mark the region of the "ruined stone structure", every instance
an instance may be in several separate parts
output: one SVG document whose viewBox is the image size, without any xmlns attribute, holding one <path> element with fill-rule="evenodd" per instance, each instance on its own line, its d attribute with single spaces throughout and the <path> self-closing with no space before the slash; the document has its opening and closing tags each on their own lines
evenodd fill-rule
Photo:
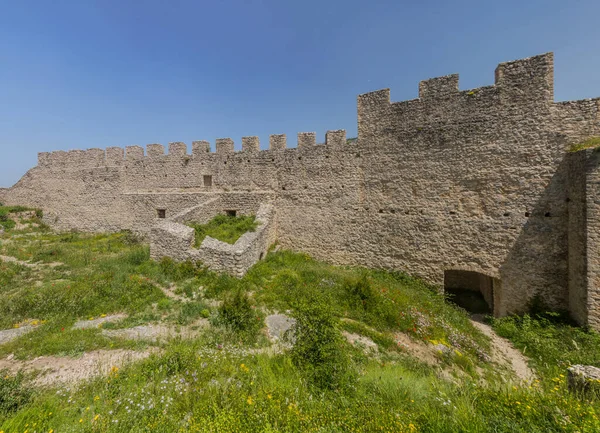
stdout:
<svg viewBox="0 0 600 433">
<path fill-rule="evenodd" d="M 192 142 L 191 155 L 184 143 L 170 143 L 167 155 L 162 145 L 137 146 L 39 154 L 39 163 L 4 195 L 7 203 L 40 206 L 56 228 L 95 231 L 129 229 L 148 234 L 177 234 L 179 222 L 172 219 L 196 208 L 254 213 L 267 203 L 273 208 L 268 237 L 283 246 L 335 263 L 404 270 L 442 288 L 445 281 L 482 291 L 496 315 L 523 311 L 535 295 L 553 308 L 568 308 L 578 321 L 600 329 L 600 154 L 591 150 L 569 153 L 570 146 L 600 133 L 600 99 L 555 103 L 553 92 L 553 55 L 547 54 L 498 65 L 494 85 L 470 90 L 459 90 L 457 74 L 420 82 L 418 99 L 391 103 L 388 89 L 358 96 L 358 140 L 348 145 L 344 131 L 329 131 L 324 145 L 316 145 L 315 133 L 299 133 L 297 148 L 287 148 L 285 135 L 271 135 L 270 150 L 260 150 L 257 137 L 243 137 L 241 151 L 235 153 L 232 139 L 217 139 L 215 153 L 211 153 L 207 141 Z M 161 247 L 189 238 L 184 230 Z"/>
<path fill-rule="evenodd" d="M 257 230 L 243 234 L 233 245 L 206 236 L 199 248 L 192 247 L 195 236 L 194 229 L 184 224 L 186 222 L 206 223 L 215 215 L 221 212 L 223 205 L 218 197 L 185 211 L 169 220 L 161 221 L 156 224 L 151 233 L 151 256 L 155 259 L 169 257 L 182 261 L 201 262 L 213 270 L 225 272 L 238 276 L 243 276 L 249 268 L 265 256 L 276 240 L 275 212 L 272 204 L 261 204 L 256 213 Z"/>
</svg>

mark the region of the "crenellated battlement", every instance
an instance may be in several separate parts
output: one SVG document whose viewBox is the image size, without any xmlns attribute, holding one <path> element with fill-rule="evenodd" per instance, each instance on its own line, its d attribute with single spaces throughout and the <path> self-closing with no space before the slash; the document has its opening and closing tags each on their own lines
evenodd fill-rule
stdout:
<svg viewBox="0 0 600 433">
<path fill-rule="evenodd" d="M 259 138 L 255 136 L 249 136 L 247 137 L 242 137 L 242 151 L 249 152 L 258 152 L 260 149 L 260 145 Z"/>
<path fill-rule="evenodd" d="M 419 82 L 419 98 L 424 99 L 432 99 L 456 94 L 459 90 L 459 78 L 458 74 L 454 74 L 430 79 Z"/>
<path fill-rule="evenodd" d="M 165 149 L 163 145 L 159 144 L 148 144 L 146 147 L 146 153 L 148 157 L 161 157 L 165 155 Z"/>
<path fill-rule="evenodd" d="M 314 146 L 316 145 L 316 133 L 314 132 L 299 132 L 297 140 L 298 144 L 298 148 L 302 148 Z"/>
<path fill-rule="evenodd" d="M 287 146 L 287 142 L 286 135 L 284 134 L 275 134 L 277 135 L 272 135 L 270 136 L 269 145 L 269 149 L 272 150 L 281 150 L 286 148 Z"/>
<path fill-rule="evenodd" d="M 105 150 L 96 148 L 85 150 L 78 150 L 46 152 L 38 152 L 38 166 L 77 170 L 78 169 L 108 166 L 119 166 L 126 162 L 161 160 L 167 158 L 174 160 L 203 159 L 242 153 L 259 153 L 286 150 L 295 150 L 287 147 L 287 139 L 285 134 L 274 134 L 270 137 L 269 150 L 261 150 L 259 138 L 255 136 L 242 137 L 242 149 L 236 152 L 234 140 L 230 138 L 220 138 L 215 141 L 215 151 L 211 153 L 211 145 L 207 140 L 192 141 L 191 154 L 188 154 L 188 148 L 185 142 L 170 142 L 167 150 L 164 145 L 156 143 L 149 144 L 144 147 L 137 145 L 126 146 L 125 148 L 115 147 L 109 147 Z M 337 149 L 346 145 L 346 134 L 345 130 L 326 131 L 326 145 Z M 299 132 L 298 136 L 297 149 L 312 148 L 316 147 L 316 132 Z"/>
<path fill-rule="evenodd" d="M 553 53 L 549 53 L 524 59 L 499 64 L 495 71 L 495 81 L 493 85 L 473 89 L 459 90 L 459 74 L 454 74 L 430 79 L 419 82 L 419 98 L 397 102 L 390 102 L 390 89 L 384 89 L 357 96 L 359 139 L 369 141 L 382 135 L 410 133 L 433 127 L 455 126 L 464 123 L 471 123 L 477 119 L 484 121 L 526 112 L 531 116 L 548 116 L 554 104 L 553 87 Z"/>
</svg>

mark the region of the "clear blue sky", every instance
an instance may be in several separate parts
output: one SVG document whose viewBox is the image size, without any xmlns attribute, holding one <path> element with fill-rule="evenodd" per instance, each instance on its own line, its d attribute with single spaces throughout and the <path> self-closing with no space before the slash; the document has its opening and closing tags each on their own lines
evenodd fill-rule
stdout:
<svg viewBox="0 0 600 433">
<path fill-rule="evenodd" d="M 495 64 L 550 51 L 555 51 L 556 100 L 600 97 L 600 0 L 409 1 L 399 0 L 252 0 L 224 1 L 140 0 L 56 1 L 0 0 L 0 186 L 10 186 L 37 162 L 37 152 L 177 141 L 208 140 L 231 136 L 238 148 L 243 135 L 259 135 L 262 148 L 268 146 L 268 134 L 287 133 L 289 147 L 296 146 L 296 132 L 315 131 L 320 142 L 328 129 L 347 129 L 349 138 L 356 135 L 356 94 L 389 87 L 395 101 L 417 97 L 419 80 L 459 72 L 461 90 L 493 83 Z"/>
</svg>

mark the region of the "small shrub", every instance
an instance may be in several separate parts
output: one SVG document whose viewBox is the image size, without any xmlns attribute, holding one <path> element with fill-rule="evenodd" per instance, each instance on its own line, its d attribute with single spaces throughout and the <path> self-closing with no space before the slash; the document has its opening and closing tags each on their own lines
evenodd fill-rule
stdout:
<svg viewBox="0 0 600 433">
<path fill-rule="evenodd" d="M 205 273 L 206 271 L 202 264 L 192 262 L 188 260 L 184 262 L 177 262 L 168 257 L 163 257 L 159 263 L 162 273 L 169 278 L 175 281 L 180 281 L 195 277 L 196 276 Z"/>
<path fill-rule="evenodd" d="M 348 280 L 344 281 L 344 289 L 357 305 L 367 310 L 375 308 L 379 300 L 379 295 L 370 283 L 366 275 L 362 275 L 358 280 Z"/>
<path fill-rule="evenodd" d="M 308 301 L 295 306 L 293 317 L 297 320 L 292 329 L 292 333 L 295 339 L 291 354 L 293 362 L 301 371 L 311 385 L 322 390 L 335 390 L 349 387 L 356 381 L 357 374 L 346 348 L 346 343 L 338 328 L 339 321 L 334 314 L 329 302 L 316 298 L 312 302 Z"/>
<path fill-rule="evenodd" d="M 11 220 L 12 219 L 2 220 L 0 218 L 0 226 L 4 227 L 5 229 L 9 230 L 15 227 L 16 225 L 15 221 Z"/>
<path fill-rule="evenodd" d="M 197 319 L 201 317 L 207 318 L 210 314 L 210 311 L 208 311 L 203 303 L 199 302 L 187 302 L 182 305 L 181 309 L 177 318 L 177 323 L 181 325 L 187 325 Z"/>
<path fill-rule="evenodd" d="M 226 297 L 218 310 L 217 323 L 225 326 L 237 332 L 255 334 L 262 326 L 262 322 L 261 317 L 257 314 L 248 297 L 248 296 L 239 289 L 232 294 Z"/>
<path fill-rule="evenodd" d="M 343 290 L 353 311 L 359 313 L 356 318 L 376 326 L 384 328 L 391 328 L 397 325 L 399 312 L 397 306 L 384 297 L 364 273 L 359 278 L 347 279 L 342 284 Z"/>
<path fill-rule="evenodd" d="M 17 411 L 19 409 L 30 401 L 32 394 L 32 390 L 23 384 L 23 376 L 21 372 L 16 375 L 12 376 L 8 374 L 7 370 L 0 370 L 0 414 L 6 414 Z"/>
<path fill-rule="evenodd" d="M 130 230 L 123 230 L 120 232 L 122 236 L 122 240 L 125 245 L 137 245 L 141 243 L 143 238 L 139 235 L 135 233 Z"/>
</svg>

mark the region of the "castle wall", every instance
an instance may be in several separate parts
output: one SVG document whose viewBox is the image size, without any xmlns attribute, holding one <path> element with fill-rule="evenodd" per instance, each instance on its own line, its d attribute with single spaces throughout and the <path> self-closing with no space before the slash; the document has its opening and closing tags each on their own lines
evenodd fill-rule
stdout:
<svg viewBox="0 0 600 433">
<path fill-rule="evenodd" d="M 498 65 L 493 86 L 460 91 L 458 74 L 421 81 L 418 99 L 391 103 L 389 89 L 358 96 L 358 141 L 347 145 L 344 131 L 328 131 L 325 145 L 316 145 L 315 133 L 299 133 L 297 148 L 288 148 L 286 135 L 272 135 L 268 150 L 259 151 L 258 137 L 243 137 L 241 152 L 234 152 L 233 139 L 218 139 L 213 153 L 208 142 L 171 143 L 167 149 L 157 144 L 100 150 L 40 153 L 39 162 L 7 195 L 6 201 L 42 207 L 53 217 L 55 227 L 95 231 L 127 228 L 147 234 L 157 221 L 157 209 L 166 209 L 168 218 L 196 206 L 199 220 L 213 199 L 228 200 L 232 209 L 251 212 L 260 203 L 272 203 L 276 210 L 277 238 L 283 247 L 299 250 L 334 263 L 406 270 L 442 288 L 445 269 L 480 272 L 493 278 L 494 310 L 497 315 L 526 310 L 528 301 L 537 294 L 553 308 L 570 304 L 579 318 L 589 309 L 577 307 L 585 282 L 580 273 L 584 247 L 578 231 L 595 211 L 587 195 L 583 198 L 580 185 L 591 180 L 571 173 L 578 163 L 566 158 L 569 145 L 600 133 L 600 99 L 555 103 L 553 93 L 553 56 L 547 54 Z M 574 290 L 569 295 L 569 279 Z"/>
<path fill-rule="evenodd" d="M 572 316 L 581 324 L 587 324 L 596 329 L 600 329 L 600 152 L 594 149 L 588 149 L 571 154 L 569 216 L 569 305 Z"/>
<path fill-rule="evenodd" d="M 373 231 L 386 239 L 386 243 L 365 258 L 370 266 L 384 259 L 386 267 L 411 269 L 431 282 L 442 285 L 444 269 L 461 269 L 479 272 L 502 279 L 502 301 L 494 305 L 496 314 L 501 315 L 509 311 L 522 311 L 531 297 L 538 292 L 552 305 L 564 304 L 566 297 L 566 211 L 563 173 L 559 169 L 565 145 L 552 132 L 552 56 L 547 55 L 501 65 L 497 68 L 495 85 L 478 89 L 459 91 L 455 80 L 433 79 L 420 84 L 420 99 L 390 104 L 388 90 L 359 96 L 359 143 L 366 143 L 365 189 L 370 208 L 383 211 L 372 220 Z"/>
<path fill-rule="evenodd" d="M 407 269 L 438 285 L 442 285 L 444 269 L 460 269 L 480 272 L 501 279 L 494 307 L 497 315 L 526 309 L 528 301 L 537 294 L 552 307 L 565 306 L 568 298 L 567 229 L 567 168 L 564 159 L 568 145 L 600 130 L 594 119 L 594 106 L 598 101 L 579 101 L 569 104 L 555 104 L 553 100 L 553 66 L 551 54 L 498 65 L 495 86 L 463 91 L 458 91 L 456 75 L 421 82 L 419 99 L 396 103 L 390 103 L 388 90 L 358 96 L 359 143 L 364 144 L 364 185 L 368 208 L 381 210 L 369 223 L 371 235 L 363 237 L 357 249 L 364 251 L 361 261 L 368 265 Z M 567 122 L 568 112 L 580 120 Z"/>
</svg>

